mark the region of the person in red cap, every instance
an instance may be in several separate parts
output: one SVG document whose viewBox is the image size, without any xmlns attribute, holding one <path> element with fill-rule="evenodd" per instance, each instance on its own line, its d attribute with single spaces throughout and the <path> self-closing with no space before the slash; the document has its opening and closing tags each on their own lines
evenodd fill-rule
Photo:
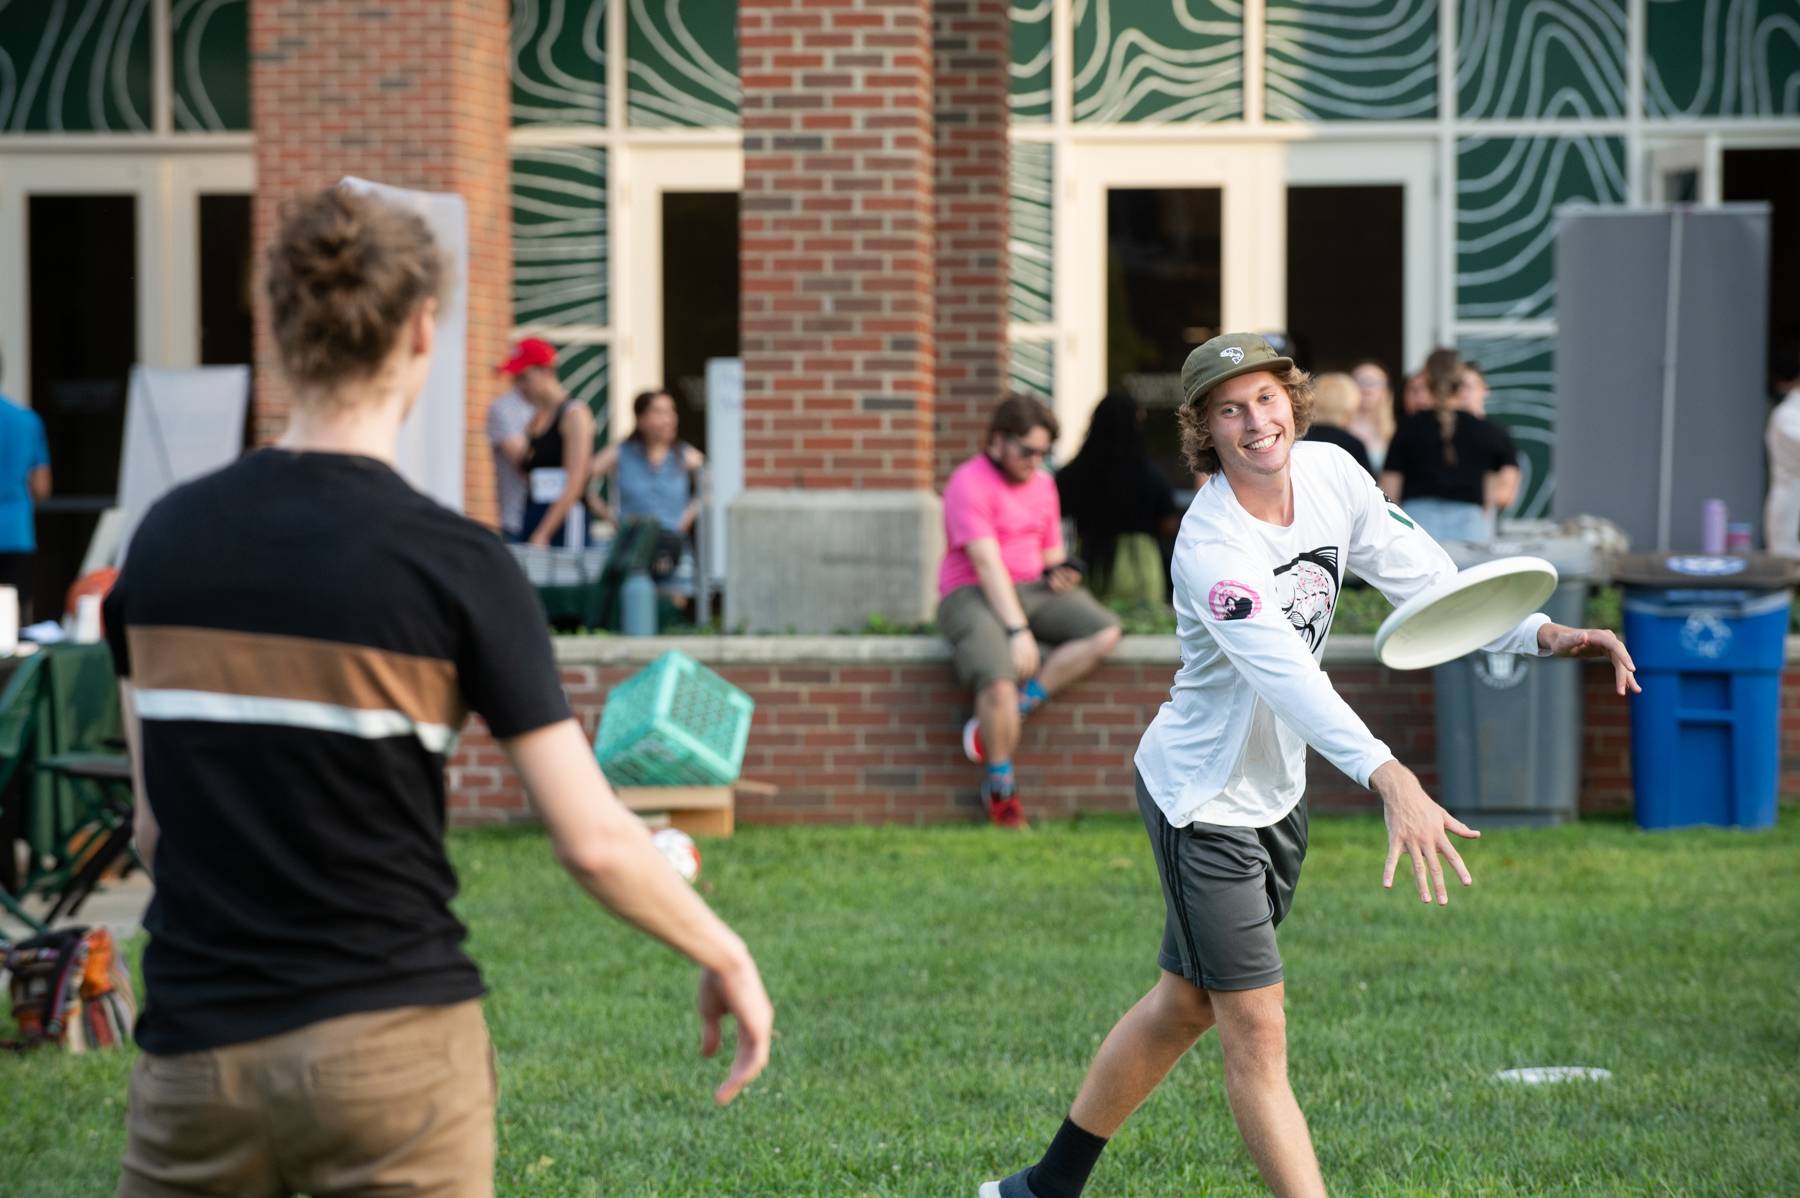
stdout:
<svg viewBox="0 0 1800 1198">
<path fill-rule="evenodd" d="M 555 349 L 548 343 L 536 338 L 526 338 L 516 344 L 508 358 L 497 366 L 497 370 L 512 380 L 513 386 L 493 402 L 486 416 L 486 429 L 493 458 L 501 530 L 506 540 L 519 543 L 525 539 L 524 521 L 527 492 L 524 463 L 531 442 L 527 431 L 536 411 L 526 394 L 520 377 L 539 368 L 547 368 L 554 375 Z"/>
<path fill-rule="evenodd" d="M 526 483 L 519 531 L 528 544 L 578 549 L 586 546 L 586 512 L 582 500 L 590 468 L 594 434 L 594 418 L 584 403 L 568 395 L 555 370 L 555 348 L 538 338 L 523 339 L 501 369 L 514 377 L 516 390 L 533 409 L 522 435 L 514 434 L 499 445 L 499 452 L 515 465 Z"/>
</svg>

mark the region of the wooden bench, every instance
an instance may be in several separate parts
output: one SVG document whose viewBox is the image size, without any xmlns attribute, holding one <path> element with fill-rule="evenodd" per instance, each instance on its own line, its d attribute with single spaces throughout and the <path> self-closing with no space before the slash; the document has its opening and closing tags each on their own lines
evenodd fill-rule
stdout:
<svg viewBox="0 0 1800 1198">
<path fill-rule="evenodd" d="M 735 794 L 739 792 L 767 796 L 775 794 L 777 787 L 741 779 L 730 786 L 628 787 L 615 788 L 617 795 L 628 808 L 641 814 L 666 816 L 667 824 L 695 837 L 730 837 L 734 831 Z"/>
</svg>

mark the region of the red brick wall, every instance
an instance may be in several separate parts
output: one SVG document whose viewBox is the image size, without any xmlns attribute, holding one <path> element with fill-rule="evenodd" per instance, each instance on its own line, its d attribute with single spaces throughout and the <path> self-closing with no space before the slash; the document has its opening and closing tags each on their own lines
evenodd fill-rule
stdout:
<svg viewBox="0 0 1800 1198">
<path fill-rule="evenodd" d="M 259 0 L 250 6 L 251 92 L 257 175 L 255 244 L 265 247 L 277 227 L 282 202 L 351 174 L 399 186 L 461 193 L 468 206 L 470 253 L 468 272 L 466 499 L 471 516 L 493 519 L 493 482 L 480 422 L 493 389 L 492 365 L 503 357 L 510 324 L 511 267 L 508 132 L 510 117 L 508 0 Z M 280 375 L 260 286 L 256 291 L 257 345 L 256 437 L 271 441 L 285 425 L 290 395 Z"/>
<path fill-rule="evenodd" d="M 745 372 L 745 484 L 747 488 L 923 489 L 932 479 L 933 287 L 932 21 L 930 0 L 742 0 L 738 6 L 744 170 L 741 216 L 741 341 Z"/>
<path fill-rule="evenodd" d="M 1008 112 L 1011 25 L 1008 0 L 935 0 L 936 284 L 935 484 L 941 489 L 953 467 L 980 448 L 988 414 L 1005 389 L 1007 340 L 1007 245 L 1009 225 Z"/>
<path fill-rule="evenodd" d="M 937 661 L 909 664 L 760 665 L 716 667 L 723 676 L 750 692 L 758 703 L 743 775 L 779 786 L 777 796 L 740 798 L 739 819 L 762 823 L 907 823 L 978 818 L 975 793 L 981 774 L 960 755 L 959 727 L 968 703 L 946 664 Z M 1163 664 L 1109 664 L 1032 716 L 1017 761 L 1022 786 L 1033 814 L 1064 817 L 1078 811 L 1133 810 L 1131 756 L 1143 729 L 1166 696 L 1171 668 Z M 1401 760 L 1417 770 L 1428 791 L 1438 785 L 1433 691 L 1429 674 L 1397 674 L 1372 665 L 1334 665 L 1332 682 Z M 1584 671 L 1584 748 L 1581 811 L 1590 814 L 1630 809 L 1629 708 L 1612 693 L 1609 672 L 1593 666 Z M 478 720 L 470 723 L 451 766 L 452 817 L 463 823 L 520 818 L 527 813 L 516 779 Z M 606 690 L 634 672 L 637 666 L 565 667 L 564 683 L 591 738 Z M 1314 754 L 1309 761 L 1308 797 L 1315 811 L 1372 810 L 1372 797 Z M 1800 794 L 1800 668 L 1793 668 L 1783 684 L 1783 792 Z"/>
</svg>

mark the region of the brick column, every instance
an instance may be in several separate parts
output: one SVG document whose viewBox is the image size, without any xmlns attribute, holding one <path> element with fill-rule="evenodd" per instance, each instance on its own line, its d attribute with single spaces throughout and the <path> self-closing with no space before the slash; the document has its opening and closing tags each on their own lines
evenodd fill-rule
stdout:
<svg viewBox="0 0 1800 1198">
<path fill-rule="evenodd" d="M 503 358 L 510 327 L 511 268 L 508 134 L 510 115 L 508 0 L 259 0 L 250 6 L 251 88 L 256 157 L 255 234 L 259 257 L 277 227 L 282 202 L 352 174 L 401 187 L 459 193 L 467 203 L 469 227 L 465 500 L 471 517 L 495 520 L 492 469 L 481 424 L 493 391 L 493 364 Z M 259 443 L 274 439 L 285 425 L 289 394 L 279 372 L 261 286 L 256 287 L 256 368 L 255 433 Z"/>
<path fill-rule="evenodd" d="M 745 373 L 745 494 L 732 506 L 728 620 L 756 629 L 830 630 L 861 625 L 875 611 L 908 621 L 929 618 L 942 523 L 931 487 L 934 354 L 932 0 L 740 0 L 738 12 L 744 155 L 741 333 Z"/>
<path fill-rule="evenodd" d="M 1011 25 L 1007 0 L 934 0 L 936 225 L 935 340 L 937 349 L 934 478 L 939 489 L 957 464 L 981 447 L 989 413 L 1005 390 L 1008 346 L 1007 241 L 1009 234 L 1008 110 Z"/>
</svg>

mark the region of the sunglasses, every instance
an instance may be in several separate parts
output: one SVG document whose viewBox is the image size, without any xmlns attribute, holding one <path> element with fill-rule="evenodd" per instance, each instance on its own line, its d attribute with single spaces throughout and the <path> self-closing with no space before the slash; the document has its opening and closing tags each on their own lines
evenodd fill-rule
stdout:
<svg viewBox="0 0 1800 1198">
<path fill-rule="evenodd" d="M 1010 443 L 1015 453 L 1030 460 L 1043 459 L 1050 451 L 1049 447 L 1041 448 L 1033 448 L 1024 444 L 1021 438 L 1015 436 L 1010 438 Z"/>
</svg>

